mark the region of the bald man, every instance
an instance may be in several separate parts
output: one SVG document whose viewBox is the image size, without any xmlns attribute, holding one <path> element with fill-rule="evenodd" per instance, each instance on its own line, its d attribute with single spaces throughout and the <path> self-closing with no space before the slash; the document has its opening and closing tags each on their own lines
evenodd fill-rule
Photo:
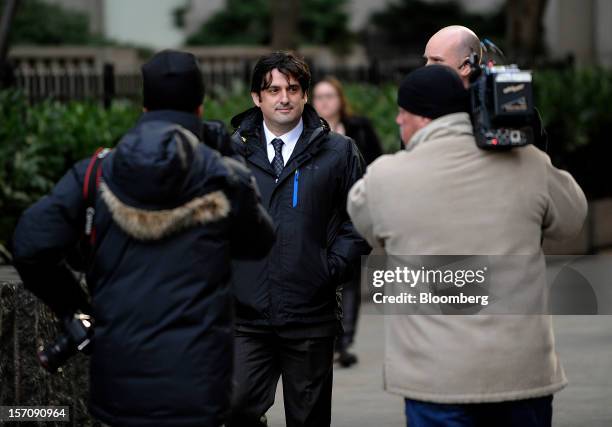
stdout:
<svg viewBox="0 0 612 427">
<path fill-rule="evenodd" d="M 461 78 L 465 87 L 469 87 L 469 78 L 471 71 L 469 64 L 469 58 L 472 53 L 477 53 L 479 62 L 482 57 L 482 50 L 479 39 L 473 31 L 466 27 L 453 25 L 441 29 L 429 39 L 425 49 L 424 57 L 427 61 L 426 65 L 439 64 L 446 65 L 456 70 Z"/>
<path fill-rule="evenodd" d="M 426 65 L 438 64 L 447 65 L 456 71 L 459 75 L 465 87 L 469 89 L 471 69 L 469 62 L 470 55 L 475 52 L 478 56 L 478 62 L 482 61 L 482 49 L 480 41 L 477 35 L 470 29 L 466 27 L 457 25 L 443 27 L 428 40 L 423 57 L 427 60 Z M 539 112 L 532 117 L 531 122 L 534 134 L 534 145 L 543 151 L 548 152 L 548 136 L 541 120 Z M 403 148 L 403 142 L 400 148 Z"/>
</svg>

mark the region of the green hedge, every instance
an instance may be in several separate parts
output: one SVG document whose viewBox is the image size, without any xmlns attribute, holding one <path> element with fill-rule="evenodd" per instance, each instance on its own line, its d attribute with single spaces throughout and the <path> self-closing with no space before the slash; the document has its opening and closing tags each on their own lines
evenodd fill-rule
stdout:
<svg viewBox="0 0 612 427">
<path fill-rule="evenodd" d="M 589 143 L 603 129 L 609 127 L 612 122 L 612 71 L 605 70 L 598 68 L 587 68 L 576 71 L 572 70 L 558 71 L 539 71 L 534 74 L 534 81 L 536 104 L 542 111 L 546 127 L 555 135 L 560 134 L 564 139 L 552 142 L 562 147 L 564 151 L 571 152 Z"/>
<path fill-rule="evenodd" d="M 53 185 L 73 163 L 92 154 L 98 146 L 112 146 L 135 120 L 139 112 L 134 105 L 116 102 L 110 110 L 105 110 L 95 103 L 81 103 L 75 102 L 64 104 L 48 101 L 30 107 L 20 93 L 11 91 L 0 93 L 0 213 L 0 243 L 7 241 L 21 211 L 51 189 Z"/>
<path fill-rule="evenodd" d="M 140 113 L 140 106 L 127 102 L 115 102 L 108 111 L 96 103 L 75 102 L 64 104 L 48 101 L 30 107 L 18 92 L 0 92 L 0 233 L 0 244 L 7 241 L 22 210 L 50 190 L 52 186 L 73 163 L 88 156 L 99 146 L 112 146 L 135 121 Z M 540 71 L 535 74 L 536 103 L 541 111 L 550 136 L 549 152 L 555 163 L 570 170 L 591 197 L 612 196 L 609 184 L 612 180 L 608 163 L 612 157 L 612 145 L 609 141 L 612 130 L 612 72 L 595 68 L 573 71 Z M 355 112 L 372 120 L 386 152 L 395 152 L 399 144 L 399 136 L 395 118 L 397 111 L 395 86 L 390 84 L 379 87 L 361 84 L 347 84 L 346 88 L 347 96 Z M 212 98 L 207 98 L 204 105 L 205 118 L 222 119 L 228 126 L 232 116 L 250 107 L 252 102 L 246 86 L 238 84 L 231 90 L 214 89 Z"/>
<path fill-rule="evenodd" d="M 536 72 L 534 81 L 536 104 L 542 111 L 544 123 L 549 135 L 549 144 L 548 151 L 554 164 L 570 171 L 590 199 L 612 197 L 612 170 L 610 164 L 612 154 L 612 71 L 598 68 L 587 68 L 576 71 L 572 70 L 556 71 L 552 70 Z"/>
</svg>

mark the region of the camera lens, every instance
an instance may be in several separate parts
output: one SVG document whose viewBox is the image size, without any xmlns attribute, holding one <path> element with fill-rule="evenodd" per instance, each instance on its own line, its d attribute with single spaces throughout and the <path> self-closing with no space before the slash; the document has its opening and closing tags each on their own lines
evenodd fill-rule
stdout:
<svg viewBox="0 0 612 427">
<path fill-rule="evenodd" d="M 60 335 L 55 342 L 44 348 L 41 348 L 38 353 L 38 358 L 41 365 L 49 372 L 56 372 L 70 357 L 76 353 L 76 350 L 66 335 Z"/>
</svg>

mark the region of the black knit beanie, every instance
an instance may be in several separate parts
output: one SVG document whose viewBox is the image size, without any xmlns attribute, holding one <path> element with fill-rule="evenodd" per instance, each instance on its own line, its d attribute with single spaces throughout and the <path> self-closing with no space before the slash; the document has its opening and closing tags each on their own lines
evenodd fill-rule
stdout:
<svg viewBox="0 0 612 427">
<path fill-rule="evenodd" d="M 418 69 L 407 75 L 399 87 L 397 101 L 399 106 L 413 114 L 433 119 L 453 113 L 469 111 L 469 93 L 465 88 L 459 75 L 450 67 L 442 65 L 430 65 Z"/>
<path fill-rule="evenodd" d="M 158 53 L 142 66 L 143 86 L 143 106 L 149 110 L 175 110 L 189 112 L 194 112 L 202 104 L 204 96 L 204 88 L 201 71 L 194 55 L 189 53 L 172 50 L 165 50 Z"/>
</svg>

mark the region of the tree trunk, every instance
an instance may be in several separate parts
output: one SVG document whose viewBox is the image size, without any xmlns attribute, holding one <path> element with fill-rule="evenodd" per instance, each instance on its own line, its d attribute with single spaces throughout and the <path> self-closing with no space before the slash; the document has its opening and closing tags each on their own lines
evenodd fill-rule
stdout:
<svg viewBox="0 0 612 427">
<path fill-rule="evenodd" d="M 518 62 L 522 66 L 530 66 L 535 63 L 539 55 L 543 54 L 545 50 L 544 45 L 544 34 L 543 17 L 547 6 L 548 0 L 507 0 L 506 6 L 507 14 L 507 45 L 508 59 L 514 62 Z"/>
<path fill-rule="evenodd" d="M 9 87 L 14 84 L 14 75 L 13 70 L 7 59 L 9 39 L 10 30 L 14 19 L 18 4 L 17 0 L 8 0 L 0 4 L 0 6 L 4 5 L 0 19 L 0 89 Z"/>
<path fill-rule="evenodd" d="M 3 2 L 4 6 L 0 20 L 0 62 L 4 62 L 6 59 L 8 48 L 8 40 L 12 24 L 17 8 L 18 4 L 16 0 L 7 0 L 9 1 Z"/>
<path fill-rule="evenodd" d="M 293 50 L 297 48 L 298 40 L 298 32 L 299 14 L 300 0 L 270 0 L 271 4 L 272 24 L 272 39 L 271 44 L 273 49 L 278 50 Z"/>
</svg>

